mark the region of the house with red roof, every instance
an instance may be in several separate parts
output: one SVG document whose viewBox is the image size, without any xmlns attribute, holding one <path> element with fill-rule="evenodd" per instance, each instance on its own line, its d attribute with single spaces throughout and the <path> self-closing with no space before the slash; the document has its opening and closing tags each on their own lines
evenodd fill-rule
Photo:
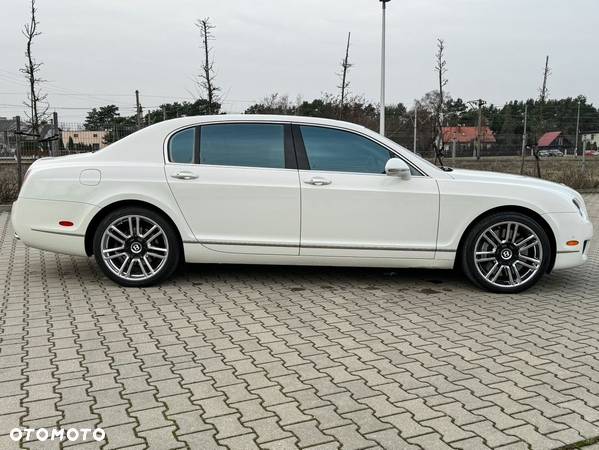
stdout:
<svg viewBox="0 0 599 450">
<path fill-rule="evenodd" d="M 460 126 L 454 127 L 443 127 L 443 140 L 445 152 L 450 151 L 455 147 L 456 153 L 462 151 L 471 151 L 474 149 L 478 133 L 478 127 Z M 492 130 L 489 127 L 485 126 L 481 128 L 481 150 L 489 149 L 491 145 L 496 144 L 496 139 Z"/>
<path fill-rule="evenodd" d="M 561 131 L 552 131 L 544 134 L 538 139 L 537 146 L 538 150 L 558 149 L 562 151 L 573 147 L 572 143 L 571 143 Z"/>
</svg>

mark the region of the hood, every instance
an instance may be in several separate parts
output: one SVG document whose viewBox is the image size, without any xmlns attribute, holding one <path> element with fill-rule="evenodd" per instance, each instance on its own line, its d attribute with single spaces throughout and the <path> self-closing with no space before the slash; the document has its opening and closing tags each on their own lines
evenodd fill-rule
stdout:
<svg viewBox="0 0 599 450">
<path fill-rule="evenodd" d="M 538 188 L 560 194 L 566 194 L 578 198 L 582 198 L 578 192 L 566 185 L 553 182 L 532 177 L 519 175 L 495 172 L 463 169 L 454 169 L 450 174 L 455 180 L 486 182 L 508 184 L 516 186 Z"/>
</svg>

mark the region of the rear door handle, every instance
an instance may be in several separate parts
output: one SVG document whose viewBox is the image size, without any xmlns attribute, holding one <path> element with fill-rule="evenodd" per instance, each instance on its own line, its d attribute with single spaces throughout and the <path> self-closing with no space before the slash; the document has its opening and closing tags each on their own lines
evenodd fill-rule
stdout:
<svg viewBox="0 0 599 450">
<path fill-rule="evenodd" d="M 198 177 L 197 175 L 191 172 L 183 171 L 175 174 L 171 175 L 173 179 L 174 178 L 184 180 L 188 180 L 197 179 Z"/>
<path fill-rule="evenodd" d="M 317 186 L 321 186 L 328 185 L 332 184 L 332 181 L 326 179 L 321 177 L 312 177 L 311 179 L 307 180 L 304 181 L 305 184 L 308 184 Z"/>
</svg>

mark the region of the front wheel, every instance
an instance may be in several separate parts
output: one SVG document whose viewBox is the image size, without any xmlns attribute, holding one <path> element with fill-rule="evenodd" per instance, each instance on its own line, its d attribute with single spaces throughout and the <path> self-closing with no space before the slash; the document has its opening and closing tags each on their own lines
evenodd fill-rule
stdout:
<svg viewBox="0 0 599 450">
<path fill-rule="evenodd" d="M 462 251 L 462 266 L 467 276 L 476 284 L 489 291 L 503 293 L 514 293 L 524 291 L 532 286 L 547 272 L 551 257 L 551 247 L 548 235 L 539 223 L 526 215 L 519 213 L 500 212 L 492 215 L 482 220 L 474 226 L 466 238 Z"/>
<path fill-rule="evenodd" d="M 95 233 L 93 243 L 96 262 L 107 276 L 119 284 L 128 287 L 143 287 L 157 283 L 169 277 L 177 267 L 180 257 L 180 249 L 177 235 L 171 224 L 159 214 L 148 209 L 137 207 L 127 207 L 111 212 L 101 221 Z"/>
</svg>

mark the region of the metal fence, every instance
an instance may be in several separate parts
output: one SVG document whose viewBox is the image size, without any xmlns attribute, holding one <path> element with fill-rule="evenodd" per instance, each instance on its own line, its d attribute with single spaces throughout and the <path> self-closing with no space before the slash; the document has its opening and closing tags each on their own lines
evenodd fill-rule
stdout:
<svg viewBox="0 0 599 450">
<path fill-rule="evenodd" d="M 112 143 L 138 130 L 137 126 L 131 126 L 119 124 L 110 124 L 97 129 L 90 129 L 79 123 L 57 123 L 56 127 L 53 123 L 43 123 L 37 130 L 33 130 L 30 125 L 22 122 L 15 118 L 0 120 L 0 159 L 19 159 L 28 160 L 51 156 L 59 156 L 100 150 Z"/>
<path fill-rule="evenodd" d="M 21 159 L 35 159 L 47 156 L 59 156 L 100 150 L 147 125 L 143 120 L 138 128 L 136 124 L 116 122 L 91 127 L 82 123 L 59 122 L 55 114 L 56 124 L 52 121 L 41 125 L 37 130 L 32 130 L 29 124 L 13 119 L 0 119 L 0 158 L 16 159 L 19 146 Z M 444 157 L 472 157 L 521 156 L 523 149 L 523 134 L 507 133 L 494 133 L 488 128 L 482 133 L 474 127 L 448 127 L 443 136 L 442 148 Z M 532 156 L 535 150 L 558 150 L 560 154 L 581 156 L 584 151 L 589 157 L 596 156 L 599 144 L 599 130 L 595 133 L 581 133 L 576 146 L 576 135 L 563 134 L 556 141 L 545 147 L 538 147 L 541 136 L 530 134 L 524 140 L 524 155 Z M 434 143 L 439 143 L 438 138 L 428 129 L 413 129 L 410 125 L 395 128 L 391 125 L 387 131 L 387 137 L 425 157 L 435 158 Z"/>
<path fill-rule="evenodd" d="M 582 134 L 577 151 L 572 143 L 576 141 L 575 137 L 565 135 L 550 144 L 549 148 L 541 149 L 535 145 L 536 135 L 525 140 L 524 159 L 522 153 L 523 136 L 515 133 L 505 133 L 493 134 L 489 141 L 472 139 L 472 130 L 448 134 L 443 142 L 443 162 L 446 166 L 482 170 L 488 170 L 534 176 L 565 184 L 577 189 L 599 189 L 599 154 L 596 150 L 599 139 L 599 132 Z M 37 131 L 16 119 L 0 119 L 0 204 L 14 200 L 27 167 L 38 158 L 50 156 L 59 156 L 96 151 L 100 152 L 109 145 L 138 130 L 136 125 L 113 123 L 91 128 L 80 123 L 53 122 L 41 125 Z M 395 129 L 388 132 L 388 137 L 412 151 L 416 141 L 416 152 L 429 160 L 440 163 L 433 150 L 434 137 L 430 133 L 418 133 L 414 140 L 414 131 Z"/>
<path fill-rule="evenodd" d="M 112 143 L 143 128 L 147 123 L 141 122 L 140 128 L 136 124 L 124 123 L 112 123 L 91 127 L 82 123 L 59 122 L 56 113 L 53 122 L 41 124 L 37 130 L 32 130 L 31 126 L 17 119 L 0 119 L 0 159 L 7 160 L 32 160 L 49 156 L 58 156 L 102 150 Z M 576 147 L 576 137 L 564 134 L 547 146 L 539 146 L 540 138 L 531 134 L 523 139 L 522 134 L 508 133 L 493 133 L 489 128 L 482 134 L 473 127 L 453 127 L 445 129 L 442 144 L 442 156 L 450 159 L 474 157 L 478 158 L 535 156 L 536 151 L 543 158 L 552 158 L 558 156 L 567 156 L 581 158 L 599 158 L 597 150 L 599 143 L 599 133 L 583 133 Z M 387 137 L 427 158 L 435 159 L 434 143 L 439 144 L 439 139 L 430 132 L 405 128 L 388 130 Z"/>
</svg>

